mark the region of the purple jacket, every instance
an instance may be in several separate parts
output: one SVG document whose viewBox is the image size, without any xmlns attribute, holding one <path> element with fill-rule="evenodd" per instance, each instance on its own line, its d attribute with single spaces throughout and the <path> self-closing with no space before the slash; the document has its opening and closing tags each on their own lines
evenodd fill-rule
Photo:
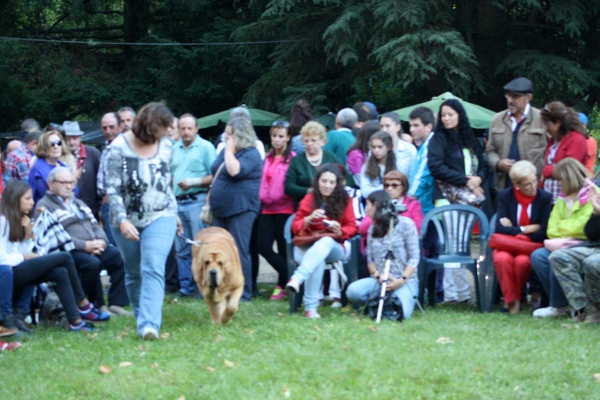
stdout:
<svg viewBox="0 0 600 400">
<path fill-rule="evenodd" d="M 274 159 L 270 154 L 264 160 L 263 170 L 260 187 L 259 197 L 263 205 L 263 211 L 271 214 L 280 213 L 286 213 L 293 212 L 294 207 L 293 198 L 284 193 L 284 185 L 290 160 L 297 154 L 292 151 L 288 162 L 281 161 L 276 167 L 269 182 L 266 176 L 267 172 L 273 163 Z"/>
</svg>

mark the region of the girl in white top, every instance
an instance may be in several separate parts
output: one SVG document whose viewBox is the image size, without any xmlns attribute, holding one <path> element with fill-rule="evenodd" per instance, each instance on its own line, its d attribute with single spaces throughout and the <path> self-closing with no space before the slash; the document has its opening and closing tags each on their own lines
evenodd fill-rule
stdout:
<svg viewBox="0 0 600 400">
<path fill-rule="evenodd" d="M 396 158 L 394 150 L 392 137 L 386 132 L 377 132 L 370 138 L 370 145 L 371 151 L 365 163 L 362 168 L 360 175 L 360 187 L 361 195 L 366 199 L 372 191 L 383 189 L 383 177 L 388 171 L 397 170 Z"/>
</svg>

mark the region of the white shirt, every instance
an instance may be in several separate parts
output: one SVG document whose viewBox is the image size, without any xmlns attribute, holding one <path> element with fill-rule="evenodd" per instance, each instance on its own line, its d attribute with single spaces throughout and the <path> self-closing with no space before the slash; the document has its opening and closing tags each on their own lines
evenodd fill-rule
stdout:
<svg viewBox="0 0 600 400">
<path fill-rule="evenodd" d="M 23 241 L 25 242 L 13 242 L 9 241 L 9 224 L 4 216 L 0 216 L 0 265 L 7 265 L 14 267 L 25 261 L 23 255 L 31 253 L 33 250 L 34 244 L 33 240 Z"/>
</svg>

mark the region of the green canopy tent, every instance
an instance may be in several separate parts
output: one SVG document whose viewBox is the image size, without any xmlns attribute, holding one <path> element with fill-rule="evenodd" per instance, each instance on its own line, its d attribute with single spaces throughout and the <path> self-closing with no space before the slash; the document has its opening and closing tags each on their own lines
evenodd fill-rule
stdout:
<svg viewBox="0 0 600 400">
<path fill-rule="evenodd" d="M 241 107 L 247 108 L 250 113 L 253 126 L 271 126 L 273 122 L 279 118 L 279 115 L 274 113 L 242 105 Z M 224 111 L 197 119 L 199 129 L 203 129 L 216 126 L 222 123 L 226 123 L 229 119 L 232 108 L 231 110 Z"/>
<path fill-rule="evenodd" d="M 414 109 L 421 106 L 430 108 L 433 112 L 437 114 L 441 105 L 445 100 L 452 99 L 459 100 L 463 105 L 466 111 L 471 127 L 477 129 L 485 129 L 489 128 L 492 119 L 495 114 L 495 112 L 474 104 L 464 101 L 450 93 L 449 91 L 439 96 L 434 97 L 429 101 L 393 111 L 395 113 L 399 115 L 401 120 L 408 121 L 410 112 Z"/>
</svg>

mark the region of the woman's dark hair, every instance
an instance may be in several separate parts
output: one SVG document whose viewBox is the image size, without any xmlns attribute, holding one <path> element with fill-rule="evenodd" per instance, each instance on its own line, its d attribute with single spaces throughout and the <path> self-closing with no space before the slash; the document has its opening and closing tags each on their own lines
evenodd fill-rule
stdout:
<svg viewBox="0 0 600 400">
<path fill-rule="evenodd" d="M 361 128 L 360 128 L 355 141 L 353 145 L 348 149 L 348 153 L 353 150 L 358 149 L 366 156 L 370 149 L 370 142 L 371 136 L 380 130 L 379 121 L 375 120 L 370 120 L 365 122 Z"/>
<path fill-rule="evenodd" d="M 334 164 L 324 164 L 318 168 L 315 176 L 313 180 L 313 209 L 323 208 L 325 211 L 328 218 L 336 220 L 341 218 L 350 198 L 344 188 L 343 182 L 343 178 L 339 171 L 338 167 Z M 319 179 L 325 172 L 330 172 L 336 176 L 336 185 L 331 195 L 324 199 L 321 194 L 319 188 Z"/>
<path fill-rule="evenodd" d="M 380 131 L 372 135 L 370 142 L 377 139 L 382 141 L 388 150 L 386 156 L 386 163 L 385 168 L 384 175 L 389 172 L 397 169 L 396 164 L 396 159 L 393 146 L 393 141 L 392 137 L 388 133 Z M 380 170 L 378 162 L 372 153 L 366 161 L 365 175 L 369 178 L 373 180 L 380 178 Z"/>
<path fill-rule="evenodd" d="M 280 130 L 285 130 L 287 137 L 291 140 L 288 140 L 286 148 L 283 153 L 282 158 L 283 163 L 288 163 L 291 159 L 291 154 L 292 150 L 291 139 L 290 129 L 279 125 L 276 125 L 271 127 L 269 134 L 270 137 L 275 131 Z M 271 149 L 267 156 L 272 159 L 275 157 L 275 150 Z"/>
<path fill-rule="evenodd" d="M 309 103 L 304 100 L 299 100 L 294 106 L 292 110 L 290 121 L 289 133 L 292 138 L 300 134 L 301 128 L 309 121 L 314 120 L 313 115 Z"/>
<path fill-rule="evenodd" d="M 22 216 L 20 202 L 21 198 L 31 187 L 27 182 L 19 180 L 11 180 L 5 187 L 2 194 L 2 199 L 0 203 L 0 214 L 5 217 L 10 228 L 9 233 L 9 242 L 19 242 L 24 240 L 25 236 L 25 230 L 21 222 Z"/>
<path fill-rule="evenodd" d="M 559 131 L 557 136 L 557 140 L 560 140 L 570 132 L 575 131 L 583 135 L 588 139 L 588 135 L 584 127 L 579 118 L 579 114 L 570 107 L 567 107 L 563 102 L 555 101 L 545 105 L 544 109 L 541 112 L 541 119 L 545 124 L 549 122 L 560 123 Z"/>
<path fill-rule="evenodd" d="M 471 127 L 465 110 L 461 102 L 455 99 L 448 99 L 441 104 L 438 114 L 438 121 L 434 132 L 443 132 L 445 131 L 450 134 L 450 138 L 459 144 L 463 148 L 469 149 L 473 155 L 481 152 L 479 144 Z M 458 113 L 459 119 L 457 129 L 457 135 L 451 131 L 444 128 L 441 117 L 442 113 L 442 109 L 444 106 L 448 106 Z"/>
<path fill-rule="evenodd" d="M 389 229 L 390 219 L 394 218 L 394 226 L 396 223 L 395 212 L 391 212 L 391 199 L 388 193 L 384 190 L 373 191 L 366 200 L 375 205 L 376 209 L 373 221 L 374 220 L 372 237 L 377 238 L 382 238 L 387 234 Z M 390 209 L 390 211 L 386 211 L 386 209 Z"/>
<path fill-rule="evenodd" d="M 132 131 L 135 137 L 145 144 L 153 144 L 160 140 L 171 125 L 174 117 L 171 111 L 165 104 L 158 102 L 152 102 L 143 106 L 139 111 L 132 124 Z"/>
</svg>

